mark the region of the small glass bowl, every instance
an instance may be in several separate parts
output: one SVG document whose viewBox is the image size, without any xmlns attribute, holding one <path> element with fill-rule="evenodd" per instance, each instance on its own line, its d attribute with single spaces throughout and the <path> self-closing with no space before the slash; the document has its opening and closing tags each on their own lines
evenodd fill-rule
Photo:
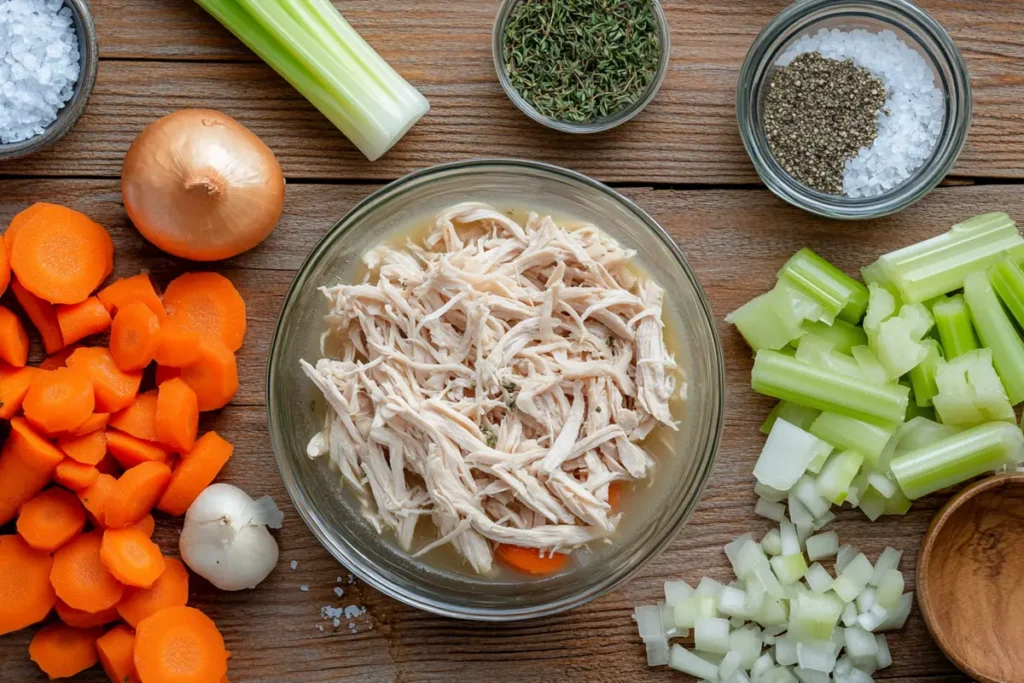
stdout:
<svg viewBox="0 0 1024 683">
<path fill-rule="evenodd" d="M 645 93 L 633 104 L 607 117 L 584 123 L 561 121 L 541 114 L 516 90 L 507 74 L 503 45 L 503 35 L 513 10 L 522 0 L 503 0 L 495 21 L 492 40 L 492 47 L 494 64 L 501 85 L 509 99 L 524 113 L 535 121 L 547 127 L 563 132 L 575 134 L 586 134 L 602 132 L 614 128 L 634 118 L 651 102 L 659 90 L 667 74 L 671 51 L 670 34 L 667 20 L 659 0 L 651 0 L 656 21 L 660 32 L 659 36 L 661 52 L 657 73 Z"/>
<path fill-rule="evenodd" d="M 737 88 L 737 117 L 743 143 L 761 179 L 773 193 L 795 206 L 825 217 L 850 220 L 870 219 L 898 212 L 922 198 L 936 186 L 950 170 L 965 144 L 971 118 L 972 105 L 969 75 L 962 57 L 949 35 L 937 21 L 909 0 L 797 0 L 773 19 L 756 38 L 742 67 Z M 874 32 L 890 29 L 911 48 L 920 53 L 935 75 L 937 86 L 944 92 L 945 115 L 941 132 L 930 158 L 905 181 L 885 194 L 867 198 L 853 198 L 819 192 L 804 185 L 790 176 L 774 158 L 763 129 L 761 109 L 776 61 L 793 42 L 805 35 L 815 35 L 820 29 L 864 29 Z"/>
</svg>

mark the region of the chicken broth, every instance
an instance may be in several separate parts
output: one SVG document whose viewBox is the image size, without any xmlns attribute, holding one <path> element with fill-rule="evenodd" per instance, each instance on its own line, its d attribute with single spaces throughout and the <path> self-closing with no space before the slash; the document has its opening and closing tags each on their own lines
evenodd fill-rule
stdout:
<svg viewBox="0 0 1024 683">
<path fill-rule="evenodd" d="M 492 581 L 520 582 L 532 575 L 498 561 L 492 553 L 498 543 L 541 549 L 540 556 L 568 553 L 569 563 L 545 566 L 546 576 L 601 560 L 621 538 L 649 523 L 682 470 L 679 454 L 689 428 L 685 409 L 685 354 L 681 322 L 632 255 L 594 227 L 563 216 L 540 218 L 523 209 L 465 204 L 391 236 L 367 254 L 350 283 L 324 289 L 331 302 L 321 361 L 302 368 L 323 393 L 324 431 L 310 441 L 309 456 L 328 458 L 345 483 L 347 503 L 408 560 L 433 571 Z M 609 483 L 622 488 L 614 511 L 608 507 Z"/>
</svg>

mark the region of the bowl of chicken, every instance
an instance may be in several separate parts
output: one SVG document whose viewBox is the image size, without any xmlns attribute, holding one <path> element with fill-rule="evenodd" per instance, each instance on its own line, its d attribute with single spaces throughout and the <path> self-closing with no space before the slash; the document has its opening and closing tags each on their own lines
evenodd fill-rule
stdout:
<svg viewBox="0 0 1024 683">
<path fill-rule="evenodd" d="M 648 214 L 611 189 L 578 173 L 532 161 L 482 160 L 437 166 L 408 176 L 369 196 L 326 233 L 303 264 L 285 300 L 270 351 L 267 410 L 273 447 L 286 487 L 300 515 L 324 546 L 359 578 L 381 591 L 414 607 L 457 618 L 506 621 L 553 614 L 582 604 L 621 584 L 659 553 L 685 525 L 711 469 L 722 429 L 724 388 L 722 352 L 708 300 L 679 246 Z"/>
</svg>

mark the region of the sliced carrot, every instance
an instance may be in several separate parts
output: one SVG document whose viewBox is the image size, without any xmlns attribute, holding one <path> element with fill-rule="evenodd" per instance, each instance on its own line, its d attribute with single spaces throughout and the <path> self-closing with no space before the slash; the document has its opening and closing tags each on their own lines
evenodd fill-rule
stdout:
<svg viewBox="0 0 1024 683">
<path fill-rule="evenodd" d="M 127 586 L 150 588 L 165 570 L 165 562 L 159 547 L 142 530 L 130 528 L 104 530 L 101 551 L 101 559 L 106 567 L 119 581 Z"/>
<path fill-rule="evenodd" d="M 161 333 L 161 344 L 156 354 L 155 359 L 159 365 L 177 368 L 183 367 L 196 361 L 199 354 L 198 349 L 200 335 L 193 330 L 183 329 L 168 319 L 162 324 Z"/>
<path fill-rule="evenodd" d="M 100 472 L 95 466 L 83 464 L 69 457 L 58 465 L 54 472 L 53 479 L 55 483 L 77 493 L 83 491 L 97 482 Z"/>
<path fill-rule="evenodd" d="M 113 259 L 113 243 L 109 234 L 104 228 L 81 213 L 62 206 L 50 206 L 36 212 L 28 224 L 19 231 L 10 254 L 11 269 L 23 285 L 36 296 L 53 304 L 73 304 L 85 300 L 100 284 L 109 272 Z"/>
<path fill-rule="evenodd" d="M 14 216 L 4 234 L 4 242 L 8 255 L 13 248 L 14 240 L 17 232 L 21 227 L 25 225 L 40 211 L 50 206 L 57 206 L 48 203 L 38 202 L 26 208 Z"/>
<path fill-rule="evenodd" d="M 116 481 L 115 477 L 109 474 L 101 472 L 94 484 L 78 493 L 79 498 L 86 510 L 92 522 L 97 526 L 102 527 L 104 523 L 104 508 Z"/>
<path fill-rule="evenodd" d="M 114 315 L 117 311 L 131 303 L 140 302 L 144 304 L 162 320 L 167 316 L 164 307 L 147 274 L 143 273 L 134 276 L 117 280 L 100 291 L 97 295 L 109 314 Z"/>
<path fill-rule="evenodd" d="M 128 588 L 116 608 L 122 619 L 134 628 L 146 618 L 166 608 L 187 605 L 188 596 L 189 574 L 183 563 L 179 559 L 167 557 L 165 561 L 165 570 L 149 589 Z"/>
<path fill-rule="evenodd" d="M 103 564 L 100 557 L 100 551 L 102 543 L 102 531 L 93 531 L 79 536 L 54 553 L 50 579 L 57 596 L 69 606 L 87 612 L 94 613 L 109 609 L 117 605 L 124 592 L 124 586 L 113 577 Z"/>
<path fill-rule="evenodd" d="M 65 344 L 71 344 L 87 337 L 104 332 L 111 326 L 112 318 L 98 298 L 93 296 L 77 304 L 59 305 L 56 310 L 57 318 L 62 335 Z"/>
<path fill-rule="evenodd" d="M 174 471 L 167 489 L 157 505 L 158 509 L 172 515 L 179 516 L 184 514 L 192 503 L 205 488 L 211 484 L 232 454 L 233 446 L 214 432 L 208 432 L 196 442 L 191 452 L 184 456 Z"/>
<path fill-rule="evenodd" d="M 172 475 L 170 468 L 162 462 L 145 462 L 125 471 L 117 481 L 104 507 L 104 524 L 109 528 L 121 528 L 139 521 L 153 508 L 160 499 L 167 487 Z"/>
<path fill-rule="evenodd" d="M 155 520 L 151 514 L 148 514 L 137 522 L 128 525 L 123 528 L 130 529 L 137 529 L 143 532 L 147 537 L 151 537 L 155 529 Z"/>
<path fill-rule="evenodd" d="M 142 440 L 147 441 L 158 441 L 155 424 L 158 400 L 157 390 L 153 390 L 138 395 L 131 405 L 112 415 L 109 421 L 109 426 Z"/>
<path fill-rule="evenodd" d="M 55 307 L 51 304 L 34 295 L 16 279 L 11 281 L 11 288 L 16 298 L 26 315 L 40 334 L 46 354 L 55 354 L 65 347 L 58 320 Z"/>
<path fill-rule="evenodd" d="M 108 452 L 100 462 L 96 466 L 97 470 L 102 474 L 107 474 L 112 475 L 115 477 L 120 476 L 123 469 L 119 461 Z"/>
<path fill-rule="evenodd" d="M 100 663 L 111 683 L 140 683 L 135 673 L 134 656 L 134 648 L 135 636 L 131 628 L 122 624 L 115 627 L 97 639 L 96 646 Z"/>
<path fill-rule="evenodd" d="M 609 484 L 608 491 L 608 503 L 612 512 L 617 512 L 620 508 L 621 502 L 625 487 L 625 483 L 621 481 L 614 481 Z"/>
<path fill-rule="evenodd" d="M 63 437 L 58 440 L 58 446 L 67 456 L 80 463 L 94 466 L 100 462 L 107 451 L 107 443 L 105 431 L 95 431 L 82 436 Z"/>
<path fill-rule="evenodd" d="M 50 480 L 54 471 L 65 456 L 60 450 L 34 432 L 23 418 L 15 418 L 10 421 L 11 431 L 0 455 L 0 527 L 14 518 L 21 505 L 41 491 Z"/>
<path fill-rule="evenodd" d="M 81 347 L 67 359 L 68 367 L 75 369 L 81 369 L 87 373 L 93 385 L 97 412 L 116 412 L 130 405 L 138 392 L 142 379 L 142 371 L 124 372 L 119 369 L 108 349 L 96 347 Z"/>
<path fill-rule="evenodd" d="M 79 427 L 92 415 L 95 405 L 93 386 L 85 372 L 68 368 L 59 368 L 51 371 L 40 371 L 34 378 L 22 406 L 25 416 L 33 425 L 50 434 Z"/>
<path fill-rule="evenodd" d="M 57 487 L 45 490 L 23 504 L 20 510 L 16 526 L 19 535 L 34 549 L 53 552 L 80 534 L 84 528 L 86 521 L 86 514 L 81 503 L 75 494 L 62 488 Z"/>
<path fill-rule="evenodd" d="M 180 378 L 175 378 L 159 385 L 154 421 L 156 440 L 178 453 L 187 453 L 192 450 L 197 437 L 199 418 L 198 400 L 194 391 Z"/>
<path fill-rule="evenodd" d="M 238 350 L 242 345 L 246 329 L 246 309 L 244 301 L 230 280 L 216 272 L 186 273 L 172 281 L 164 291 L 163 304 L 170 319 L 183 329 L 197 332 L 206 339 L 218 340 L 233 352 Z"/>
<path fill-rule="evenodd" d="M 142 370 L 153 360 L 160 345 L 160 320 L 144 303 L 134 302 L 118 310 L 111 326 L 110 343 L 110 350 L 119 368 L 125 371 Z"/>
<path fill-rule="evenodd" d="M 158 364 L 155 373 L 155 382 L 158 386 L 163 383 L 172 379 L 180 377 L 181 373 L 181 368 L 162 365 Z M 198 345 L 195 350 L 195 354 L 191 362 L 195 362 L 198 357 Z"/>
<path fill-rule="evenodd" d="M 13 632 L 45 619 L 57 600 L 49 579 L 53 560 L 49 553 L 32 549 L 19 535 L 1 535 L 0 540 L 0 635 Z"/>
<path fill-rule="evenodd" d="M 98 660 L 95 644 L 100 632 L 94 629 L 77 629 L 58 622 L 41 628 L 33 638 L 29 646 L 29 656 L 50 679 L 65 678 L 73 676 L 96 664 Z"/>
<path fill-rule="evenodd" d="M 216 410 L 228 404 L 238 390 L 238 370 L 235 356 L 228 348 L 219 342 L 204 340 L 198 346 L 198 356 L 196 361 L 181 369 L 180 377 L 196 394 L 200 411 Z"/>
<path fill-rule="evenodd" d="M 134 654 L 136 671 L 140 679 L 146 683 L 218 683 L 226 675 L 228 654 L 222 636 L 213 621 L 198 609 L 182 606 L 164 609 L 143 620 L 137 627 Z"/>
<path fill-rule="evenodd" d="M 538 549 L 505 544 L 499 544 L 495 550 L 496 557 L 510 567 L 534 575 L 546 575 L 556 573 L 568 565 L 570 556 L 560 553 L 544 554 Z"/>
<path fill-rule="evenodd" d="M 95 412 L 81 425 L 68 433 L 74 436 L 83 436 L 98 431 L 102 431 L 108 423 L 110 417 L 110 413 L 100 412 Z"/>
<path fill-rule="evenodd" d="M 29 337 L 19 318 L 8 308 L 0 306 L 0 360 L 14 367 L 24 367 L 27 363 L 29 348 Z"/>
<path fill-rule="evenodd" d="M 66 361 L 74 351 L 78 349 L 79 345 L 64 346 L 61 350 L 48 356 L 41 361 L 37 367 L 41 370 L 54 370 L 63 367 L 67 367 Z"/>
<path fill-rule="evenodd" d="M 167 457 L 166 451 L 156 444 L 144 441 L 120 432 L 111 430 L 106 433 L 108 451 L 120 464 L 125 469 L 129 469 L 146 462 L 165 462 Z"/>
<path fill-rule="evenodd" d="M 58 616 L 65 625 L 77 628 L 92 628 L 101 626 L 118 620 L 120 616 L 116 609 L 112 608 L 94 613 L 86 612 L 72 608 L 62 601 L 57 599 L 55 608 Z"/>
<path fill-rule="evenodd" d="M 14 368 L 0 362 L 0 419 L 9 420 L 18 413 L 37 370 L 31 367 Z"/>
</svg>

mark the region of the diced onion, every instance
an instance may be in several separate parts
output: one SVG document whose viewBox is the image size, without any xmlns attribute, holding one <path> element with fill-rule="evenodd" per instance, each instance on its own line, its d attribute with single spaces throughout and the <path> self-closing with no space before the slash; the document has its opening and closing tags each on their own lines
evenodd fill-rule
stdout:
<svg viewBox="0 0 1024 683">
<path fill-rule="evenodd" d="M 834 532 L 827 532 L 810 537 L 806 543 L 807 555 L 811 561 L 815 561 L 835 556 L 839 549 L 838 535 Z"/>
<path fill-rule="evenodd" d="M 772 502 L 763 498 L 759 498 L 755 506 L 754 513 L 760 516 L 778 522 L 785 518 L 785 507 L 782 503 Z"/>
<path fill-rule="evenodd" d="M 829 674 L 813 670 L 800 667 L 795 667 L 792 672 L 800 683 L 829 683 L 831 679 Z"/>
<path fill-rule="evenodd" d="M 807 470 L 808 465 L 822 450 L 824 442 L 811 434 L 782 419 L 778 419 L 774 424 L 753 471 L 755 478 L 761 483 L 780 491 L 789 490 Z"/>
<path fill-rule="evenodd" d="M 762 549 L 769 555 L 773 556 L 782 554 L 781 537 L 779 530 L 775 528 L 766 533 L 761 542 Z"/>
<path fill-rule="evenodd" d="M 831 504 L 821 493 L 814 479 L 804 476 L 797 483 L 794 487 L 792 492 L 797 498 L 807 509 L 813 518 L 820 517 L 830 510 Z M 832 458 L 834 459 L 844 454 L 838 454 Z"/>
<path fill-rule="evenodd" d="M 788 502 L 790 519 L 794 525 L 813 525 L 814 520 L 814 516 L 795 494 L 791 493 Z"/>
<path fill-rule="evenodd" d="M 746 607 L 746 593 L 736 588 L 725 586 L 719 592 L 716 606 L 719 613 L 731 617 L 736 617 L 747 618 L 749 613 Z"/>
<path fill-rule="evenodd" d="M 798 661 L 796 640 L 791 637 L 785 636 L 781 636 L 776 639 L 775 648 L 775 660 L 777 664 L 784 666 L 795 665 Z"/>
<path fill-rule="evenodd" d="M 809 567 L 804 578 L 811 590 L 816 593 L 821 594 L 830 590 L 833 584 L 833 578 L 825 568 L 819 563 L 816 562 Z"/>
<path fill-rule="evenodd" d="M 875 564 L 875 569 L 870 582 L 871 585 L 878 586 L 882 578 L 888 570 L 894 569 L 898 569 L 903 552 L 890 547 L 886 547 L 880 555 Z"/>
<path fill-rule="evenodd" d="M 779 556 L 771 558 L 770 563 L 772 568 L 780 582 L 785 586 L 791 585 L 803 578 L 808 569 L 807 565 L 802 553 L 798 552 L 794 554 Z"/>
<path fill-rule="evenodd" d="M 759 497 L 774 502 L 783 502 L 788 496 L 788 491 L 781 491 L 761 483 L 756 481 L 754 491 Z M 746 536 L 750 534 L 745 534 Z"/>
<path fill-rule="evenodd" d="M 895 609 L 898 605 L 903 592 L 904 584 L 904 578 L 901 572 L 895 569 L 891 569 L 886 572 L 879 583 L 877 590 L 876 602 L 882 607 L 888 610 Z"/>
<path fill-rule="evenodd" d="M 743 547 L 749 541 L 753 541 L 754 537 L 753 533 L 748 532 L 732 540 L 724 546 L 724 551 L 732 566 L 736 574 L 736 562 Z"/>
<path fill-rule="evenodd" d="M 814 531 L 818 531 L 836 519 L 836 515 L 830 510 L 824 514 L 815 518 L 812 527 Z"/>
<path fill-rule="evenodd" d="M 740 670 L 742 662 L 742 655 L 734 650 L 728 650 L 719 667 L 718 676 L 720 680 L 725 680 L 731 677 L 736 671 Z"/>
<path fill-rule="evenodd" d="M 703 577 L 699 583 L 695 591 L 698 596 L 710 597 L 716 599 L 723 587 L 721 583 L 708 577 Z"/>
<path fill-rule="evenodd" d="M 748 580 L 745 585 L 745 609 L 748 615 L 756 615 L 762 608 L 764 603 L 766 592 L 763 586 L 756 580 Z"/>
<path fill-rule="evenodd" d="M 673 669 L 703 679 L 716 679 L 718 674 L 718 666 L 696 655 L 675 643 L 671 648 L 668 666 Z"/>
<path fill-rule="evenodd" d="M 860 552 L 856 547 L 849 545 L 843 545 L 839 547 L 836 555 L 835 568 L 836 573 L 842 572 L 846 567 Z"/>
<path fill-rule="evenodd" d="M 845 602 L 851 602 L 861 593 L 868 584 L 873 574 L 874 569 L 870 562 L 863 553 L 858 553 L 840 572 L 833 586 L 833 591 Z"/>
<path fill-rule="evenodd" d="M 858 627 L 852 627 L 847 629 L 845 633 L 846 641 L 846 653 L 854 667 L 870 666 L 874 664 L 878 651 L 878 646 L 874 634 Z"/>
<path fill-rule="evenodd" d="M 681 581 L 671 581 L 665 582 L 664 587 L 665 602 L 669 605 L 673 606 L 682 599 L 692 596 L 694 592 L 693 588 L 686 582 Z"/>
<path fill-rule="evenodd" d="M 856 597 L 855 603 L 859 613 L 863 613 L 869 611 L 876 601 L 876 590 L 874 587 L 868 586 Z"/>
<path fill-rule="evenodd" d="M 645 641 L 648 666 L 663 666 L 669 664 L 669 656 L 670 650 L 668 640 L 664 638 L 656 640 Z"/>
<path fill-rule="evenodd" d="M 843 605 L 831 595 L 819 595 L 803 592 L 790 603 L 789 634 L 798 640 L 829 640 L 843 610 Z"/>
<path fill-rule="evenodd" d="M 839 648 L 832 641 L 816 641 L 818 642 L 799 643 L 795 646 L 798 663 L 801 668 L 828 674 L 833 671 L 836 663 Z"/>
<path fill-rule="evenodd" d="M 754 665 L 752 666 L 750 675 L 752 681 L 761 681 L 763 676 L 774 668 L 775 663 L 771 655 L 766 653 L 757 659 Z"/>
<path fill-rule="evenodd" d="M 761 636 L 755 627 L 747 627 L 733 631 L 729 637 L 729 649 L 741 655 L 741 668 L 749 670 L 761 655 Z"/>
<path fill-rule="evenodd" d="M 877 646 L 876 665 L 878 669 L 883 669 L 891 666 L 892 662 L 891 653 L 886 639 L 884 635 L 878 634 L 875 637 Z"/>
<path fill-rule="evenodd" d="M 792 555 L 801 553 L 801 548 L 794 524 L 788 520 L 783 520 L 780 525 L 781 545 L 783 555 Z"/>
<path fill-rule="evenodd" d="M 874 631 L 880 628 L 881 624 L 885 622 L 889 615 L 889 611 L 880 605 L 875 604 L 865 612 L 858 615 L 858 625 L 863 629 L 867 631 Z"/>
<path fill-rule="evenodd" d="M 891 610 L 888 616 L 875 630 L 880 631 L 897 630 L 902 629 L 906 622 L 912 609 L 913 599 L 913 593 L 910 592 L 902 594 L 899 605 L 895 610 Z"/>
<path fill-rule="evenodd" d="M 714 598 L 706 596 L 694 595 L 677 602 L 674 609 L 675 624 L 677 628 L 693 628 L 697 620 L 701 618 L 717 616 L 717 612 Z"/>
<path fill-rule="evenodd" d="M 664 633 L 661 610 L 656 606 L 646 605 L 648 606 L 637 606 L 634 610 L 634 618 L 637 624 L 639 635 L 641 639 L 645 641 L 664 638 Z"/>
<path fill-rule="evenodd" d="M 697 650 L 720 654 L 728 653 L 729 648 L 729 637 L 731 630 L 728 620 L 716 617 L 706 617 L 697 620 L 694 629 L 694 645 Z"/>
</svg>

